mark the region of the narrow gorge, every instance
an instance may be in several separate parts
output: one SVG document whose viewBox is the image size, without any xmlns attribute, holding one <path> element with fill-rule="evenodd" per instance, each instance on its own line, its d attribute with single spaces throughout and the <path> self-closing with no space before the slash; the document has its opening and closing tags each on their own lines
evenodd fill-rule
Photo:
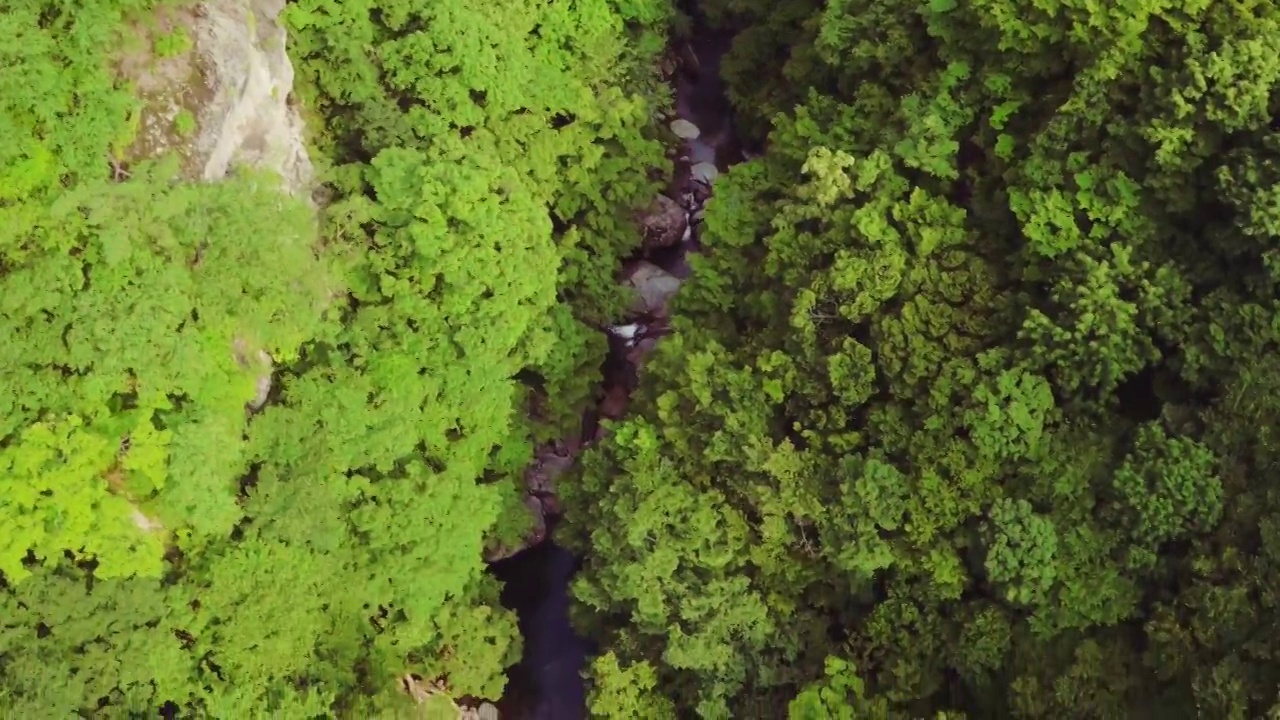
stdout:
<svg viewBox="0 0 1280 720">
<path fill-rule="evenodd" d="M 709 251 L 702 243 L 701 228 L 717 176 L 744 159 L 744 150 L 734 127 L 732 111 L 719 74 L 720 61 L 732 43 L 733 31 L 712 27 L 694 10 L 690 36 L 674 38 L 664 58 L 662 70 L 674 93 L 673 114 L 664 121 L 671 148 L 672 174 L 665 190 L 639 219 L 643 244 L 619 269 L 619 280 L 633 290 L 635 299 L 629 315 L 605 330 L 609 339 L 609 354 L 601 370 L 602 378 L 596 404 L 584 410 L 581 434 L 541 445 L 526 475 L 527 503 L 537 518 L 535 532 L 525 547 L 491 558 L 493 574 L 504 582 L 503 603 L 517 612 L 525 649 L 520 664 L 512 669 L 506 695 L 498 706 L 502 717 L 517 720 L 574 720 L 587 717 L 583 672 L 593 651 L 593 643 L 577 634 L 570 623 L 570 582 L 582 561 L 555 542 L 554 531 L 561 516 L 555 484 L 580 455 L 608 436 L 608 423 L 624 419 L 633 391 L 637 390 L 646 359 L 670 331 L 671 301 L 690 274 L 689 255 Z"/>
</svg>

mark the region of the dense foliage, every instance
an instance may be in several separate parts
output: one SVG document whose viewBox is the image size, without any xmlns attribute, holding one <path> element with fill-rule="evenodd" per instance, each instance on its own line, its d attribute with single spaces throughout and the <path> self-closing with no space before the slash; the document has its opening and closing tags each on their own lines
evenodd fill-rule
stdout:
<svg viewBox="0 0 1280 720">
<path fill-rule="evenodd" d="M 1277 183 L 1280 178 L 1280 7 L 1270 2 L 958 2 L 704 0 L 711 18 L 743 28 L 723 65 L 745 129 L 768 139 L 768 152 L 722 177 L 709 214 L 708 251 L 677 301 L 678 329 L 648 370 L 643 407 L 571 482 L 574 537 L 592 555 L 575 589 L 607 651 L 594 665 L 594 710 L 608 717 L 641 717 L 659 707 L 690 708 L 703 717 L 1247 718 L 1277 709 L 1280 501 L 1275 430 L 1280 411 Z"/>
<path fill-rule="evenodd" d="M 659 97 L 651 57 L 665 43 L 666 3 L 589 0 L 568 6 L 527 2 L 298 2 L 288 8 L 294 55 L 331 201 L 321 217 L 253 172 L 211 185 L 183 181 L 177 161 L 128 157 L 141 101 L 113 70 L 115 53 L 156 15 L 149 0 L 8 0 L 0 4 L 0 135 L 0 319 L 4 380 L 0 400 L 0 523 L 0 702 L 7 717 L 154 717 L 159 708 L 190 717 L 371 717 L 399 713 L 409 705 L 398 679 L 412 673 L 447 696 L 500 697 L 506 668 L 520 656 L 514 617 L 498 605 L 497 583 L 484 573 L 483 548 L 527 529 L 516 485 L 534 439 L 559 431 L 583 402 L 605 344 L 586 324 L 611 316 L 622 301 L 610 280 L 617 258 L 636 244 L 632 209 L 654 192 L 648 171 L 663 162 L 661 145 L 647 137 Z M 277 370 L 267 407 L 248 412 L 270 357 Z M 153 53 L 185 52 L 183 45 L 159 36 Z"/>
<path fill-rule="evenodd" d="M 742 128 L 768 150 L 719 179 L 694 276 L 677 299 L 676 330 L 647 367 L 637 408 L 562 486 L 570 512 L 563 536 L 589 555 L 575 586 L 581 622 L 602 644 L 591 670 L 591 711 L 602 718 L 897 718 L 1245 718 L 1280 713 L 1280 489 L 1274 488 L 1280 414 L 1280 6 L 1267 1 L 1084 1 L 702 0 L 709 19 L 741 29 L 723 69 Z M 612 271 L 636 243 L 632 211 L 652 194 L 664 160 L 652 121 L 664 100 L 655 69 L 672 13 L 666 0 L 387 0 L 290 2 L 285 19 L 327 197 L 320 213 L 249 170 L 213 185 L 187 181 L 175 159 L 130 157 L 140 100 L 113 70 L 117 52 L 157 10 L 157 0 L 0 0 L 0 369 L 0 702 L 9 716 L 388 717 L 411 711 L 398 679 L 413 674 L 448 697 L 498 697 L 520 647 L 515 622 L 484 569 L 483 550 L 525 532 L 518 480 L 534 442 L 569 430 L 592 392 L 605 342 L 593 329 L 624 305 Z M 247 408 L 274 367 L 273 391 L 260 411 Z M 156 39 L 155 54 L 190 52 L 183 44 Z"/>
</svg>

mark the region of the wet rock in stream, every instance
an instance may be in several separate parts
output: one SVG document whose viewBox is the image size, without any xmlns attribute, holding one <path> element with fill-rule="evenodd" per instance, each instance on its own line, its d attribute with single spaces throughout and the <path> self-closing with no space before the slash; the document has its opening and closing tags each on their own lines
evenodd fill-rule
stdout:
<svg viewBox="0 0 1280 720">
<path fill-rule="evenodd" d="M 678 118 L 670 123 L 669 127 L 675 135 L 683 140 L 691 140 L 699 138 L 702 131 L 695 124 L 683 118 Z"/>
<path fill-rule="evenodd" d="M 682 281 L 654 263 L 647 261 L 638 261 L 623 269 L 626 284 L 636 292 L 630 311 L 637 316 L 653 318 L 664 318 L 669 315 L 668 304 L 681 287 Z"/>
<path fill-rule="evenodd" d="M 688 239 L 689 219 L 687 211 L 675 200 L 664 195 L 657 195 L 649 209 L 640 218 L 640 224 L 643 234 L 644 248 L 661 248 L 675 245 Z"/>
</svg>

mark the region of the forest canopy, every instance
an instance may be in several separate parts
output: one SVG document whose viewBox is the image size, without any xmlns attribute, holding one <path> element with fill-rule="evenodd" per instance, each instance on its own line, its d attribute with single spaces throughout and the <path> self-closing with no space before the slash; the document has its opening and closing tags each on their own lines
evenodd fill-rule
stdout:
<svg viewBox="0 0 1280 720">
<path fill-rule="evenodd" d="M 614 272 L 641 242 L 633 218 L 669 170 L 658 122 L 672 100 L 658 67 L 698 19 L 735 34 L 721 70 L 743 139 L 765 151 L 719 177 L 691 274 L 674 303 L 673 330 L 647 365 L 631 411 L 560 485 L 567 516 L 556 537 L 586 558 L 573 586 L 579 628 L 600 646 L 588 674 L 591 716 L 611 718 L 1248 718 L 1280 714 L 1280 486 L 1274 487 L 1280 407 L 1280 6 L 1271 2 L 1068 1 L 706 0 L 678 9 L 665 0 L 390 0 L 289 2 L 283 16 L 324 206 L 281 195 L 260 171 L 196 183 L 174 157 L 139 158 L 121 173 L 143 98 L 114 69 L 126 37 L 172 0 L 4 0 L 0 15 L 0 335 L 0 704 L 14 717 L 396 717 L 417 711 L 399 680 L 416 676 L 447 698 L 500 698 L 522 642 L 484 553 L 527 532 L 521 476 L 536 443 L 575 429 L 596 388 L 607 342 L 595 328 L 619 317 L 628 303 Z"/>
<path fill-rule="evenodd" d="M 719 181 L 693 278 L 676 300 L 676 333 L 647 370 L 642 407 L 571 481 L 570 525 L 589 566 L 575 584 L 594 632 L 608 640 L 594 670 L 596 712 L 631 718 L 658 700 L 705 717 L 914 717 L 1246 718 L 1277 711 L 1276 465 L 1277 233 L 1278 8 L 1273 3 L 894 2 L 702 0 L 711 20 L 740 30 L 722 69 L 743 125 L 769 148 Z M 619 692 L 642 679 L 647 696 Z"/>
</svg>

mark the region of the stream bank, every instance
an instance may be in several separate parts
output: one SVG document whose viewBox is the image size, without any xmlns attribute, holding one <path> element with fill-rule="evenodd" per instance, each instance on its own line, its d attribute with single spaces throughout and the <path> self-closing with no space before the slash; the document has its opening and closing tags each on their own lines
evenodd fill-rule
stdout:
<svg viewBox="0 0 1280 720">
<path fill-rule="evenodd" d="M 602 377 L 596 403 L 584 411 L 581 434 L 539 446 L 525 476 L 526 502 L 541 522 L 526 548 L 507 550 L 489 558 L 493 574 L 504 583 L 503 605 L 516 611 L 525 646 L 521 662 L 510 670 L 508 689 L 498 706 L 502 717 L 523 720 L 576 720 L 587 717 L 585 685 L 581 675 L 595 649 L 575 633 L 569 621 L 569 583 L 582 562 L 551 538 L 561 513 L 554 481 L 571 466 L 580 452 L 603 438 L 608 431 L 602 421 L 623 419 L 646 358 L 669 331 L 669 302 L 690 273 L 688 254 L 702 251 L 700 227 L 717 176 L 744 158 L 720 75 L 720 60 L 732 44 L 733 32 L 712 28 L 693 10 L 693 30 L 688 40 L 673 40 L 662 66 L 675 91 L 674 113 L 667 121 L 674 140 L 671 155 L 673 171 L 666 189 L 639 219 L 644 238 L 639 250 L 621 265 L 619 280 L 634 289 L 636 299 L 627 318 L 607 330 L 610 351 L 601 369 Z"/>
</svg>

